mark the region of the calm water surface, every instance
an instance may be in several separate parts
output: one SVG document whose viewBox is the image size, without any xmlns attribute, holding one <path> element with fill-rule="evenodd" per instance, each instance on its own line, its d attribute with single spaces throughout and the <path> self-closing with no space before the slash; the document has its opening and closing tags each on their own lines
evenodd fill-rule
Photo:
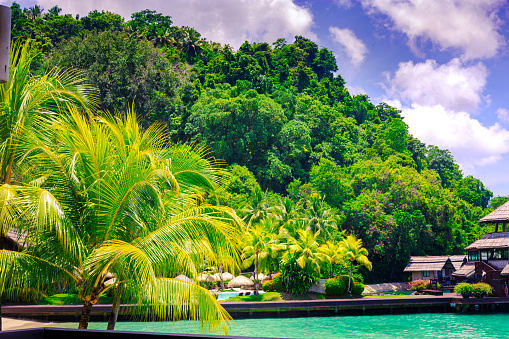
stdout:
<svg viewBox="0 0 509 339">
<path fill-rule="evenodd" d="M 412 314 L 410 315 L 359 316 L 292 318 L 253 319 L 243 319 L 237 320 L 230 330 L 230 335 L 282 338 L 353 338 L 357 339 L 376 338 L 414 338 L 418 337 L 441 338 L 509 338 L 509 314 Z M 115 330 L 126 331 L 160 332 L 173 333 L 200 333 L 195 323 L 181 321 L 179 322 L 119 322 Z M 89 329 L 106 329 L 106 323 L 95 322 L 89 325 Z M 65 327 L 75 327 L 77 324 L 66 324 Z"/>
</svg>

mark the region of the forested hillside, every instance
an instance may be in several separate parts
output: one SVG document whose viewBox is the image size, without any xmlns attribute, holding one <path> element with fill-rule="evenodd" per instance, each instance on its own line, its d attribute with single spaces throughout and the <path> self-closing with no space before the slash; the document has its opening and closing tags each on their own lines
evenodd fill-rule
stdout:
<svg viewBox="0 0 509 339">
<path fill-rule="evenodd" d="M 81 70 L 99 90 L 102 109 L 123 113 L 133 105 L 145 127 L 157 121 L 166 125 L 174 142 L 192 142 L 207 146 L 214 157 L 224 160 L 226 170 L 220 187 L 205 197 L 210 203 L 219 202 L 234 207 L 249 225 L 261 223 L 275 234 L 307 227 L 314 232 L 319 231 L 323 243 L 351 233 L 362 239 L 373 263 L 373 272 L 365 272 L 366 282 L 398 281 L 410 255 L 432 255 L 461 254 L 465 246 L 488 231 L 476 221 L 491 210 L 490 201 L 492 194 L 479 179 L 463 175 L 450 152 L 422 142 L 412 136 L 398 110 L 384 103 L 372 103 L 367 95 L 350 95 L 341 76 L 342 70 L 331 51 L 304 37 L 297 36 L 294 41 L 278 40 L 274 42 L 245 43 L 237 49 L 206 40 L 194 28 L 174 26 L 170 17 L 148 10 L 136 13 L 127 22 L 114 13 L 96 11 L 83 18 L 60 14 L 58 6 L 44 12 L 40 7 L 23 9 L 13 4 L 12 37 L 31 37 L 37 40 L 42 51 L 32 71 L 36 74 L 55 67 Z M 506 200 L 497 198 L 497 205 Z"/>
</svg>

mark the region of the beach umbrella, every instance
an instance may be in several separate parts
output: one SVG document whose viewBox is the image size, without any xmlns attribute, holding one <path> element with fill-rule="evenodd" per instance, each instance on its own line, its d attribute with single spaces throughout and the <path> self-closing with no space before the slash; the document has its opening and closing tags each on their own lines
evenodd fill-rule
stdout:
<svg viewBox="0 0 509 339">
<path fill-rule="evenodd" d="M 235 278 L 232 274 L 228 272 L 224 272 L 222 275 L 223 279 L 223 281 L 231 280 Z"/>
<path fill-rule="evenodd" d="M 268 279 L 268 276 L 262 273 L 259 273 L 258 276 L 258 280 L 261 281 Z M 253 276 L 249 279 L 252 280 L 254 281 L 255 276 L 253 273 Z"/>
<path fill-rule="evenodd" d="M 254 284 L 254 282 L 244 276 L 240 276 L 236 277 L 229 282 L 228 285 L 229 288 L 247 286 L 253 286 Z"/>
<path fill-rule="evenodd" d="M 217 273 L 213 275 L 210 277 L 214 280 L 212 281 L 221 281 L 221 277 L 219 273 Z"/>
<path fill-rule="evenodd" d="M 177 280 L 179 280 L 187 282 L 192 282 L 194 281 L 185 275 L 181 274 L 174 278 Z"/>
<path fill-rule="evenodd" d="M 216 281 L 212 277 L 204 273 L 200 274 L 197 278 L 197 280 L 201 282 L 202 281 Z"/>
</svg>

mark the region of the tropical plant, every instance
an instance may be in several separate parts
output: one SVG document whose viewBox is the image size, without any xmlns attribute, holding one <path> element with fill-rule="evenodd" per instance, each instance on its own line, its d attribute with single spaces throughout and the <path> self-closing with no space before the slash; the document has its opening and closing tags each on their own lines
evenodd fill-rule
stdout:
<svg viewBox="0 0 509 339">
<path fill-rule="evenodd" d="M 288 259 L 292 256 L 303 270 L 306 266 L 319 274 L 322 263 L 330 262 L 330 258 L 320 249 L 320 244 L 318 241 L 320 234 L 319 230 L 315 233 L 308 229 L 301 229 L 297 231 L 298 237 L 289 240 L 288 251 L 283 258 Z"/>
<path fill-rule="evenodd" d="M 234 267 L 237 258 L 236 243 L 242 222 L 230 208 L 198 204 L 203 190 L 213 186 L 218 179 L 218 167 L 214 160 L 204 158 L 203 150 L 184 145 L 169 145 L 167 135 L 161 125 L 153 125 L 142 133 L 133 110 L 129 112 L 123 120 L 109 115 L 97 116 L 85 115 L 72 108 L 70 113 L 52 126 L 53 136 L 34 146 L 22 160 L 30 167 L 23 179 L 30 180 L 31 186 L 15 187 L 20 193 L 16 202 L 22 212 L 29 247 L 24 252 L 0 251 L 0 286 L 6 286 L 14 290 L 29 287 L 52 291 L 57 284 L 76 289 L 84 304 L 79 328 L 87 328 L 91 309 L 100 296 L 116 287 L 115 297 L 133 305 L 127 312 L 135 317 L 169 319 L 200 319 L 204 324 L 221 325 L 226 333 L 229 316 L 211 293 L 195 284 L 167 278 L 182 273 L 195 278 L 197 273 L 197 266 L 206 260 Z M 106 282 L 111 274 L 115 280 Z"/>
<path fill-rule="evenodd" d="M 457 283 L 459 284 L 455 285 L 454 290 L 455 293 L 460 294 L 464 297 L 468 297 L 472 293 L 474 289 L 472 284 L 466 283 Z"/>
<path fill-rule="evenodd" d="M 350 270 L 348 286 L 347 293 L 350 293 L 351 282 L 352 278 L 352 273 L 353 263 L 356 262 L 361 265 L 365 266 L 368 270 L 372 270 L 372 264 L 368 258 L 368 251 L 362 247 L 362 239 L 357 239 L 354 235 L 350 235 L 341 241 L 341 244 L 345 258 L 345 259 L 349 261 L 350 266 Z"/>
<path fill-rule="evenodd" d="M 493 293 L 493 289 L 489 284 L 481 282 L 480 282 L 472 285 L 472 292 L 475 297 L 479 298 L 484 296 L 485 295 L 490 295 Z"/>
<path fill-rule="evenodd" d="M 48 133 L 48 127 L 60 111 L 64 111 L 69 106 L 75 105 L 86 109 L 94 107 L 96 102 L 96 91 L 88 85 L 80 73 L 71 71 L 67 72 L 55 69 L 41 76 L 33 76 L 30 71 L 33 60 L 38 56 L 39 52 L 34 46 L 34 42 L 29 39 L 24 42 L 18 41 L 12 45 L 10 54 L 9 81 L 4 84 L 0 85 L 0 249 L 3 249 L 3 240 L 10 228 L 15 226 L 16 221 L 9 209 L 10 202 L 19 192 L 11 185 L 20 180 L 21 171 L 17 166 L 19 160 L 32 144 L 35 137 Z M 0 297 L 2 294 L 2 288 L 0 284 Z M 39 10 L 36 5 L 35 10 Z"/>
<path fill-rule="evenodd" d="M 258 226 L 248 230 L 245 235 L 243 241 L 243 252 L 242 250 L 243 267 L 247 268 L 253 265 L 255 266 L 254 276 L 255 284 L 255 294 L 258 294 L 258 288 L 259 282 L 258 275 L 260 270 L 260 266 L 269 267 L 274 257 L 277 257 L 277 252 L 285 246 L 278 244 L 274 236 L 268 233 L 262 227 Z M 263 265 L 260 265 L 262 261 Z"/>
</svg>

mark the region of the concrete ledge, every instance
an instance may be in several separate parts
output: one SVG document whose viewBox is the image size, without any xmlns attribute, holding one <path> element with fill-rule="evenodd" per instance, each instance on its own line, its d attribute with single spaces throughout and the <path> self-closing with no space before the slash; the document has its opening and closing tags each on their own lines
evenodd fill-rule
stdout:
<svg viewBox="0 0 509 339">
<path fill-rule="evenodd" d="M 454 305 L 502 305 L 503 307 L 498 306 L 501 311 L 509 310 L 509 298 L 471 298 L 465 299 L 452 294 L 447 294 L 442 296 L 390 297 L 380 298 L 336 299 L 292 301 L 234 302 L 220 303 L 234 319 L 249 318 L 287 317 L 345 315 L 367 315 L 390 314 L 442 312 L 456 312 Z M 78 321 L 81 315 L 82 305 L 21 305 L 19 306 L 2 306 L 2 312 L 5 317 L 52 321 Z M 92 321 L 107 321 L 111 310 L 111 305 L 93 305 L 91 316 Z M 122 315 L 122 310 L 118 320 L 129 320 Z"/>
</svg>

